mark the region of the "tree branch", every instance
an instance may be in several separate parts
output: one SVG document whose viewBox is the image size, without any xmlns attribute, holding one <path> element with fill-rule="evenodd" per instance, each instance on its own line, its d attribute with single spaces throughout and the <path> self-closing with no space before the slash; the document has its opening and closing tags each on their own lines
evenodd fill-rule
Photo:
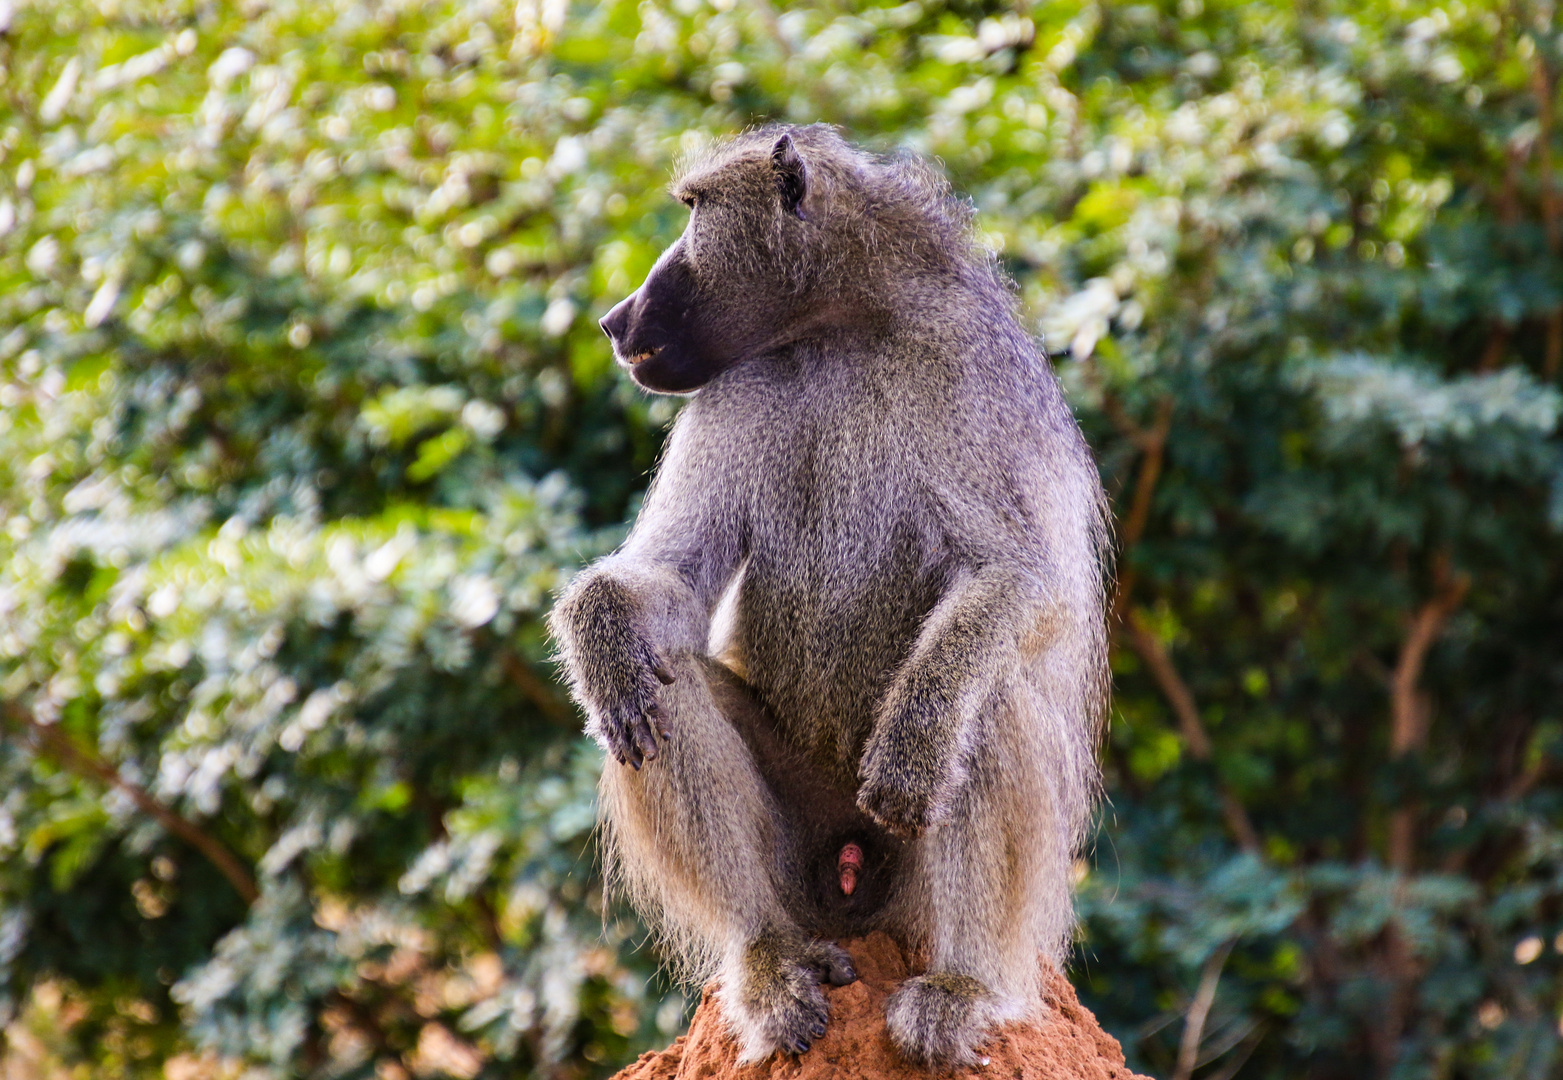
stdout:
<svg viewBox="0 0 1563 1080">
<path fill-rule="evenodd" d="M 1202 762 L 1212 757 L 1212 747 L 1190 690 L 1176 669 L 1160 640 L 1144 624 L 1136 612 L 1131 611 L 1126 616 L 1125 627 L 1131 643 L 1146 665 L 1171 706 L 1190 753 Z"/>
<path fill-rule="evenodd" d="M 1143 454 L 1129 511 L 1120 532 L 1120 573 L 1111 608 L 1109 626 L 1118 625 L 1131 595 L 1137 576 L 1127 557 L 1140 540 L 1147 524 L 1153 496 L 1164 463 L 1166 443 L 1169 435 L 1174 403 L 1169 395 L 1158 402 L 1155 422 L 1150 428 L 1142 428 L 1127 416 L 1115 398 L 1109 395 L 1104 401 L 1104 408 L 1111 420 Z"/>
<path fill-rule="evenodd" d="M 1173 709 L 1190 754 L 1200 761 L 1210 761 L 1214 751 L 1192 694 L 1162 644 L 1127 605 L 1137 578 L 1125 556 L 1138 544 L 1147 525 L 1152 498 L 1162 470 L 1174 407 L 1172 396 L 1163 397 L 1157 404 L 1156 419 L 1150 428 L 1143 428 L 1126 415 L 1117 399 L 1108 394 L 1104 401 L 1104 409 L 1115 425 L 1143 454 L 1131 505 L 1120 534 L 1120 574 L 1109 617 L 1109 626 L 1122 626 Z M 1260 849 L 1259 839 L 1241 802 L 1227 785 L 1217 782 L 1225 819 L 1242 851 L 1257 854 Z"/>
<path fill-rule="evenodd" d="M 1401 760 L 1417 752 L 1426 744 L 1431 707 L 1419 684 L 1427 653 L 1468 591 L 1471 579 L 1464 573 L 1452 572 L 1447 555 L 1439 555 L 1434 562 L 1435 595 L 1421 606 L 1409 620 L 1396 664 L 1390 676 L 1391 710 L 1390 752 L 1393 760 Z M 1417 964 L 1404 930 L 1396 923 L 1388 927 L 1384 941 L 1384 963 L 1392 987 L 1384 1003 L 1382 1020 L 1370 1042 L 1382 1074 L 1388 1075 L 1393 1067 L 1411 1004 L 1412 988 L 1417 977 Z M 1405 798 L 1390 814 L 1387 862 L 1396 875 L 1394 907 L 1402 907 L 1407 875 L 1413 870 L 1417 808 L 1411 800 Z"/>
<path fill-rule="evenodd" d="M 137 808 L 194 848 L 224 875 L 248 906 L 258 899 L 258 890 L 250 870 L 220 841 L 155 798 L 143 788 L 123 778 L 114 767 L 79 747 L 58 727 L 41 723 L 14 704 L 6 702 L 0 714 L 23 728 L 67 770 L 117 789 L 129 797 Z"/>
<path fill-rule="evenodd" d="M 1238 1055 L 1217 1074 L 1209 1078 L 1211 1080 L 1232 1080 L 1246 1063 L 1256 1048 L 1263 1040 L 1266 1034 L 1265 1027 L 1256 1025 L 1256 1029 L 1243 1041 Z"/>
<path fill-rule="evenodd" d="M 1451 572 L 1447 558 L 1441 556 L 1435 567 L 1436 592 L 1410 620 L 1391 679 L 1391 757 L 1398 761 L 1421 749 L 1426 742 L 1431 706 L 1419 685 L 1427 653 L 1468 591 L 1471 579 L 1465 573 Z M 1401 805 L 1391 815 L 1389 845 L 1389 866 L 1403 874 L 1411 869 L 1413 858 L 1415 811 L 1411 805 Z"/>
<path fill-rule="evenodd" d="M 1213 748 L 1190 689 L 1177 670 L 1165 648 L 1156 636 L 1131 608 L 1126 614 L 1123 625 L 1132 646 L 1139 655 L 1171 706 L 1190 754 L 1198 761 L 1209 761 L 1213 754 Z M 1227 785 L 1217 781 L 1223 808 L 1223 815 L 1240 848 L 1246 852 L 1257 854 L 1260 849 L 1259 840 L 1245 809 Z"/>
<path fill-rule="evenodd" d="M 1496 370 L 1500 365 L 1507 350 L 1512 330 L 1503 321 L 1494 322 L 1487 344 L 1477 362 L 1477 371 L 1485 373 Z"/>
<path fill-rule="evenodd" d="M 1234 943 L 1229 941 L 1220 946 L 1206 961 L 1202 969 L 1201 978 L 1194 998 L 1187 1013 L 1176 1065 L 1172 1080 L 1190 1080 L 1198 1059 L 1198 1053 L 1206 1021 L 1215 996 L 1222 970 Z"/>
<path fill-rule="evenodd" d="M 1532 90 L 1538 107 L 1538 132 L 1536 142 L 1541 173 L 1541 206 L 1548 249 L 1556 255 L 1563 246 L 1563 232 L 1560 228 L 1559 209 L 1555 187 L 1551 140 L 1554 125 L 1553 80 L 1544 60 L 1544 50 L 1538 50 L 1533 54 L 1531 74 Z"/>
<path fill-rule="evenodd" d="M 1544 58 L 1544 50 L 1537 50 L 1532 58 L 1531 73 L 1532 91 L 1538 107 L 1538 129 L 1537 141 L 1541 182 L 1540 187 L 1541 207 L 1548 251 L 1555 259 L 1563 248 L 1563 226 L 1560 222 L 1559 202 L 1555 184 L 1552 143 L 1555 120 L 1554 107 L 1555 84 Z M 1563 366 L 1563 305 L 1557 305 L 1548 316 L 1543 369 L 1544 376 L 1550 380 L 1556 377 Z"/>
<path fill-rule="evenodd" d="M 1391 690 L 1393 706 L 1391 750 L 1397 757 L 1422 746 L 1426 740 L 1428 715 L 1419 698 L 1418 684 L 1428 651 L 1469 589 L 1471 579 L 1463 573 L 1450 575 L 1446 564 L 1441 571 L 1438 592 L 1419 609 L 1409 622 L 1396 665 L 1391 675 Z"/>
<path fill-rule="evenodd" d="M 570 708 L 540 679 L 531 666 L 509 648 L 500 649 L 501 663 L 507 678 L 549 719 L 564 726 L 574 726 L 577 722 Z"/>
</svg>

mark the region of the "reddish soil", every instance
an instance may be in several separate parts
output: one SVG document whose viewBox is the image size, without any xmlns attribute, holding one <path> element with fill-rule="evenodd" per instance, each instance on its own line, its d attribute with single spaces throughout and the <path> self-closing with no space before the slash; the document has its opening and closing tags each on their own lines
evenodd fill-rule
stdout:
<svg viewBox="0 0 1563 1080">
<path fill-rule="evenodd" d="M 824 987 L 831 1008 L 827 1034 L 801 1057 L 778 1054 L 756 1065 L 737 1066 L 737 1046 L 727 1032 L 711 987 L 707 987 L 688 1032 L 662 1053 L 646 1053 L 613 1080 L 886 1080 L 920 1080 L 930 1074 L 901 1060 L 887 1037 L 883 1014 L 885 997 L 910 973 L 906 956 L 889 938 L 877 933 L 862 940 L 844 942 L 861 978 L 842 988 Z M 1035 1023 L 1005 1025 L 992 1035 L 980 1052 L 989 1058 L 987 1065 L 943 1074 L 985 1080 L 1145 1080 L 1127 1069 L 1119 1043 L 1100 1028 L 1092 1014 L 1081 1005 L 1065 977 L 1050 970 L 1044 987 L 1045 1010 Z"/>
</svg>

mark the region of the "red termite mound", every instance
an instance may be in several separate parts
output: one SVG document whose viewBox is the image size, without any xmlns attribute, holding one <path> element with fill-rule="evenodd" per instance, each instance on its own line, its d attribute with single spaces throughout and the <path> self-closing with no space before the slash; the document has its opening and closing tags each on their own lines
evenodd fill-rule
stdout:
<svg viewBox="0 0 1563 1080">
<path fill-rule="evenodd" d="M 907 956 L 891 939 L 879 933 L 845 943 L 860 976 L 857 982 L 841 988 L 824 987 L 831 1011 L 827 1033 L 804 1056 L 777 1055 L 757 1064 L 739 1067 L 737 1043 L 729 1036 L 711 988 L 707 987 L 688 1032 L 663 1052 L 646 1053 L 613 1080 L 886 1080 L 922 1080 L 930 1074 L 901 1060 L 888 1038 L 883 1017 L 885 999 L 910 972 Z M 984 1080 L 1146 1080 L 1127 1069 L 1119 1043 L 1099 1026 L 1062 974 L 1049 970 L 1045 985 L 1046 1010 L 1035 1023 L 1013 1024 L 998 1029 L 981 1049 L 987 1065 L 941 1074 Z"/>
</svg>

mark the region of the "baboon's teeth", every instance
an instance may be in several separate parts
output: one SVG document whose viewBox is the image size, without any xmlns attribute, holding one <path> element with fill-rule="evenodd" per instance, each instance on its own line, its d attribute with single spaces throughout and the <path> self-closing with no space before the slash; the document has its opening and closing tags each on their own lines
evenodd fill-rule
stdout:
<svg viewBox="0 0 1563 1080">
<path fill-rule="evenodd" d="M 637 365 L 651 358 L 661 351 L 659 347 L 628 355 L 626 358 L 631 365 Z"/>
</svg>

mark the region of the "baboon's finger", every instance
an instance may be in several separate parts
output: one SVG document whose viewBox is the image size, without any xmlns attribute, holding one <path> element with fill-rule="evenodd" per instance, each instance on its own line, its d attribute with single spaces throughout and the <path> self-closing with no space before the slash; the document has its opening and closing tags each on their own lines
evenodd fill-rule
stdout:
<svg viewBox="0 0 1563 1080">
<path fill-rule="evenodd" d="M 657 756 L 658 752 L 651 728 L 645 719 L 640 719 L 635 726 L 633 734 L 635 746 L 645 760 L 654 760 Z"/>
<path fill-rule="evenodd" d="M 658 663 L 653 669 L 654 676 L 663 684 L 668 685 L 675 682 L 675 677 L 664 664 Z"/>
<path fill-rule="evenodd" d="M 621 731 L 617 724 L 611 722 L 602 725 L 602 733 L 607 744 L 607 753 L 621 765 L 628 764 L 626 744 Z"/>
<path fill-rule="evenodd" d="M 644 754 L 636 742 L 630 721 L 618 725 L 618 739 L 622 742 L 627 763 L 637 771 L 641 768 L 644 758 Z"/>
<path fill-rule="evenodd" d="M 645 714 L 652 722 L 653 730 L 664 739 L 671 738 L 672 734 L 671 728 L 665 717 L 665 712 L 659 704 L 653 703 L 645 709 Z"/>
</svg>

